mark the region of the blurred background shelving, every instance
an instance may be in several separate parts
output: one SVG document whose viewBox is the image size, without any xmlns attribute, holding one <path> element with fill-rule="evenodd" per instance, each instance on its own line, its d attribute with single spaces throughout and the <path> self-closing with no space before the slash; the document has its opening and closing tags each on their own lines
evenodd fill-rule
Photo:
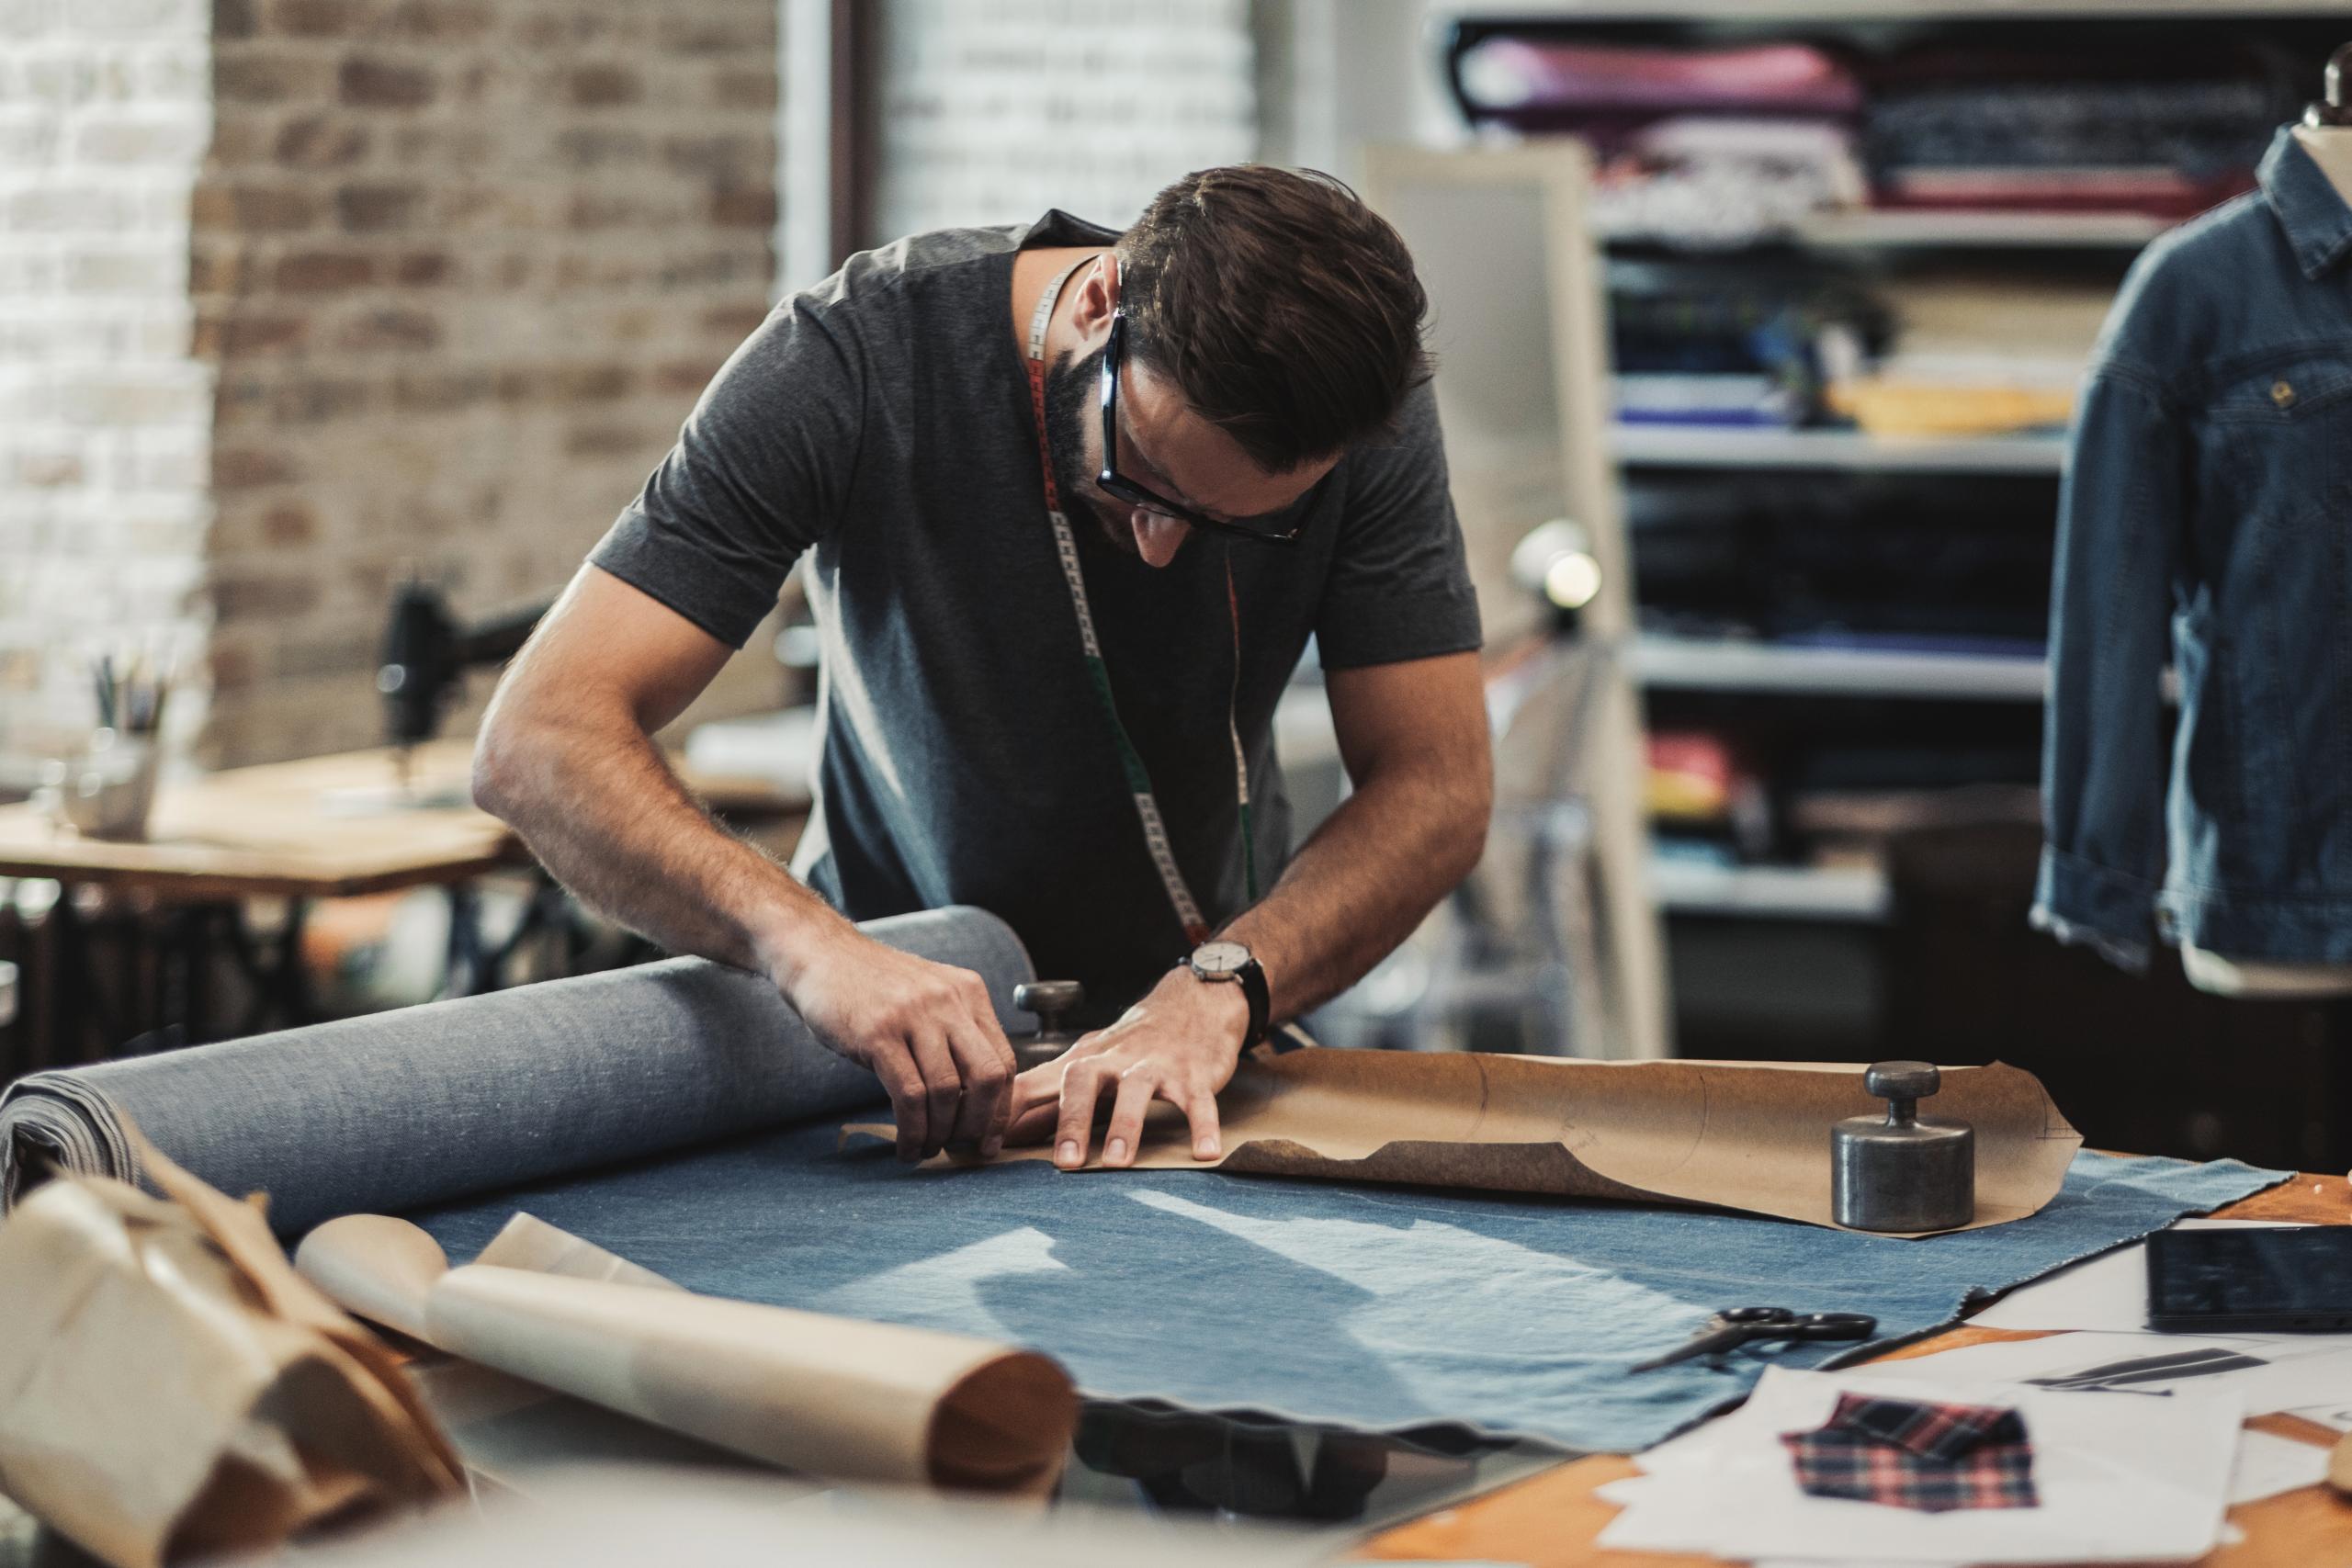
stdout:
<svg viewBox="0 0 2352 1568">
<path fill-rule="evenodd" d="M 2045 684 L 2045 661 L 2039 657 L 1994 653 L 1882 651 L 1803 648 L 1652 635 L 1636 641 L 1634 664 L 1640 682 L 1651 691 L 1702 690 L 1766 694 L 2040 701 Z"/>
<path fill-rule="evenodd" d="M 2065 453 L 2063 439 L 2052 435 L 1941 436 L 1885 436 L 1850 430 L 1779 429 L 1750 430 L 1697 426 L 1621 424 L 1612 434 L 1613 450 L 1620 462 L 1630 468 L 1760 468 L 1937 474 L 2057 474 Z"/>
<path fill-rule="evenodd" d="M 1653 899 L 1667 916 L 1678 1047 L 1686 1055 L 1864 1053 L 1890 1046 L 1937 1008 L 1918 931 L 1962 906 L 2021 933 L 2035 831 L 2048 581 L 2068 415 L 2101 321 L 2135 255 L 2174 224 L 2245 188 L 2273 130 L 2316 94 L 2320 64 L 2352 31 L 2341 4 L 2085 0 L 1698 0 L 1291 3 L 1290 47 L 1267 51 L 1287 107 L 1269 118 L 1269 153 L 1348 173 L 1360 141 L 1511 141 L 1572 134 L 1594 148 L 1619 412 L 1611 434 L 1634 561 L 1639 630 L 1627 652 L 1649 728 Z M 1999 853 L 1920 858 L 1903 844 L 1995 834 Z M 1349 102 L 1317 100 L 1317 81 L 1355 83 Z"/>
</svg>

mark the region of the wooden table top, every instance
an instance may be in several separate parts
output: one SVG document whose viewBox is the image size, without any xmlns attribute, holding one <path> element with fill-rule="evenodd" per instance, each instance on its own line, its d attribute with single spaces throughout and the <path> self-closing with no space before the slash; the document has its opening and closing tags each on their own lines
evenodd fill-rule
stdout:
<svg viewBox="0 0 2352 1568">
<path fill-rule="evenodd" d="M 1640 1472 L 1631 1458 L 1594 1456 L 1573 1461 L 1487 1495 L 1391 1529 L 1359 1550 L 1358 1556 L 1375 1559 L 1476 1561 L 1527 1564 L 1531 1568 L 1724 1568 L 1726 1560 L 1708 1556 L 1606 1551 L 1594 1544 L 1597 1536 L 1619 1510 L 1594 1495 L 1597 1487 Z M 2201 1558 L 2197 1568 L 2315 1568 L 2327 1563 L 2352 1563 L 2352 1504 L 2320 1484 L 2229 1510 L 2245 1540 Z M 2301 1175 L 2294 1180 L 2217 1212 L 2223 1217 L 2268 1221 L 2352 1224 L 2352 1185 L 2344 1177 Z M 2041 1337 L 2034 1333 L 1962 1327 L 1889 1354 L 1891 1360 L 1993 1340 Z M 2248 1426 L 2324 1447 L 2334 1445 L 2337 1434 L 2290 1416 L 2266 1416 L 2249 1421 Z"/>
<path fill-rule="evenodd" d="M 262 897 L 342 897 L 458 882 L 495 869 L 529 863 L 529 855 L 505 824 L 469 805 L 467 784 L 473 744 L 453 738 L 416 748 L 412 765 L 413 805 L 401 803 L 392 751 L 382 749 L 225 771 L 158 791 L 147 840 L 125 843 L 90 839 L 57 826 L 31 804 L 0 807 L 0 874 L 143 889 L 182 898 Z M 680 767 L 688 785 L 724 816 L 788 816 L 807 810 L 807 796 L 756 779 L 701 776 Z"/>
</svg>

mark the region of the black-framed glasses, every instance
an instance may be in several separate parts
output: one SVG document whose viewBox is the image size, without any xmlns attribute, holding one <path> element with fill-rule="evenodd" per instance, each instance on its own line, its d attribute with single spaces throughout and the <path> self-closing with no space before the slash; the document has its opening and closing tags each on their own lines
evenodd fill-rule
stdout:
<svg viewBox="0 0 2352 1568">
<path fill-rule="evenodd" d="M 1096 486 L 1120 501 L 1152 511 L 1196 528 L 1269 544 L 1295 546 L 1328 474 L 1287 507 L 1259 518 L 1230 521 L 1211 517 L 1164 497 L 1117 471 L 1117 399 L 1125 331 L 1124 310 L 1114 310 L 1100 375 L 1103 467 L 1096 477 Z"/>
</svg>

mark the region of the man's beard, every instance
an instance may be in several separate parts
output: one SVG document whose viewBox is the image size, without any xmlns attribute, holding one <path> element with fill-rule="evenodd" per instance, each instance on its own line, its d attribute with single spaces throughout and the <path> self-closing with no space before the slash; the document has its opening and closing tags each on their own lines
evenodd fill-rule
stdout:
<svg viewBox="0 0 2352 1568">
<path fill-rule="evenodd" d="M 1082 462 L 1088 422 L 1098 417 L 1100 373 L 1106 344 L 1075 363 L 1068 353 L 1047 372 L 1046 396 L 1046 429 L 1055 479 L 1064 512 L 1091 517 L 1110 542 L 1132 556 L 1141 556 L 1131 529 L 1106 513 L 1092 474 Z"/>
</svg>

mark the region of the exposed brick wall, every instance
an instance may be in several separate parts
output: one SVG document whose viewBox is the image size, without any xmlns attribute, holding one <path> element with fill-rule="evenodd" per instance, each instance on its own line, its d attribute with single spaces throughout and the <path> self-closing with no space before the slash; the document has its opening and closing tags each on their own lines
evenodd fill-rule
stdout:
<svg viewBox="0 0 2352 1568">
<path fill-rule="evenodd" d="M 877 239 L 948 225 L 1026 220 L 1055 206 L 1099 221 L 1123 225 L 1166 182 L 1194 168 L 1249 160 L 1258 145 L 1250 0 L 888 0 L 880 11 L 878 177 L 874 219 Z"/>
<path fill-rule="evenodd" d="M 201 638 L 198 583 L 207 517 L 203 467 L 211 412 L 209 373 L 190 353 L 186 277 L 191 192 L 208 136 L 207 7 L 202 0 L 0 0 L 0 752 L 51 752 L 85 730 L 95 716 L 86 660 L 101 640 L 188 647 Z M 187 702 L 175 721 L 201 717 Z"/>
<path fill-rule="evenodd" d="M 370 682 L 387 594 L 411 563 L 447 585 L 460 611 L 479 615 L 560 587 L 666 448 L 699 389 L 763 312 L 773 271 L 776 6 L 765 0 L 213 0 L 214 142 L 194 197 L 195 350 L 218 367 L 208 587 L 214 615 L 208 758 L 231 763 L 376 744 L 382 725 Z M 772 660 L 742 659 L 729 674 L 764 694 L 776 686 Z"/>
<path fill-rule="evenodd" d="M 89 716 L 77 636 L 101 628 L 173 630 L 202 651 L 180 720 L 204 719 L 204 760 L 233 763 L 374 743 L 381 721 L 370 678 L 387 592 L 411 563 L 447 584 L 461 612 L 482 613 L 558 587 L 668 445 L 697 390 L 763 310 L 774 272 L 776 5 L 763 0 L 0 0 L 0 749 L 32 750 Z M 885 0 L 877 231 L 1028 218 L 1050 204 L 1122 222 L 1168 177 L 1251 154 L 1256 140 L 1248 0 Z M 777 683 L 763 658 L 731 665 L 718 707 L 763 701 Z"/>
</svg>

